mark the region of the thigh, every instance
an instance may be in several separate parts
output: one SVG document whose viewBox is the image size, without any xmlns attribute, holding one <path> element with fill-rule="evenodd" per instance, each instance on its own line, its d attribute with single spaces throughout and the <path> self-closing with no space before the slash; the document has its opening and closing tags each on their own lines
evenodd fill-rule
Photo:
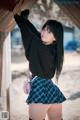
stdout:
<svg viewBox="0 0 80 120">
<path fill-rule="evenodd" d="M 29 118 L 31 118 L 33 120 L 43 120 L 45 118 L 47 111 L 51 104 L 45 104 L 39 103 L 35 104 L 37 103 L 31 103 L 33 104 L 29 104 Z"/>
<path fill-rule="evenodd" d="M 49 120 L 61 120 L 62 116 L 62 104 L 60 103 L 58 104 L 52 104 L 49 109 L 48 108 L 47 115 Z"/>
</svg>

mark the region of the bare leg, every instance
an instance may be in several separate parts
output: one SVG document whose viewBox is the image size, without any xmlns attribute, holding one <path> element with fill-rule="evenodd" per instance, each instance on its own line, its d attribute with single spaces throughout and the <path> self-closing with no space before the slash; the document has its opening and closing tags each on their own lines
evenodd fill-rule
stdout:
<svg viewBox="0 0 80 120">
<path fill-rule="evenodd" d="M 62 120 L 62 104 L 52 104 L 50 108 L 49 108 L 47 113 L 48 117 L 48 120 Z"/>
<path fill-rule="evenodd" d="M 48 109 L 51 105 L 52 104 L 48 104 L 36 103 L 38 104 L 34 103 L 33 104 L 29 104 L 29 119 L 32 120 L 30 119 L 35 120 L 45 120 L 46 114 Z"/>
</svg>

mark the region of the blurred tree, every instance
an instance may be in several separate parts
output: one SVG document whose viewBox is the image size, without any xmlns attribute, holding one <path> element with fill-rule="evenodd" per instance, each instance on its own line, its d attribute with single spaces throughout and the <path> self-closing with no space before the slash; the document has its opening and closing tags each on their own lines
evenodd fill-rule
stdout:
<svg viewBox="0 0 80 120">
<path fill-rule="evenodd" d="M 47 19 L 45 18 L 50 19 L 55 19 L 60 21 L 65 25 L 70 27 L 71 25 L 71 27 L 75 25 L 72 23 L 72 22 L 63 12 L 53 0 L 38 0 L 36 4 L 32 7 L 32 9 L 35 13 L 40 15 L 42 19 L 43 18 Z"/>
<path fill-rule="evenodd" d="M 36 5 L 37 7 L 40 11 L 39 11 L 41 14 L 47 16 L 45 17 L 50 17 L 51 16 L 51 12 L 53 7 L 53 0 L 39 0 Z"/>
</svg>

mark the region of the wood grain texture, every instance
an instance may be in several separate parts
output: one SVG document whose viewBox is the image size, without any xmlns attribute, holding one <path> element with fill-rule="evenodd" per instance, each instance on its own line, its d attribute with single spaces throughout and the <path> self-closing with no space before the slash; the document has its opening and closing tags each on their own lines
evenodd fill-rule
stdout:
<svg viewBox="0 0 80 120">
<path fill-rule="evenodd" d="M 12 30 L 14 27 L 16 23 L 15 22 L 13 16 L 13 11 L 11 11 L 7 9 L 1 8 L 0 11 L 0 31 L 4 32 L 8 32 Z M 16 9 L 16 13 L 19 11 L 18 9 L 25 10 L 23 9 L 29 8 L 29 10 L 32 6 L 37 0 L 24 0 L 24 3 L 23 0 L 20 0 L 21 3 L 20 4 L 18 3 L 19 4 L 17 9 L 16 8 L 16 7 L 15 5 L 14 9 Z"/>
<path fill-rule="evenodd" d="M 11 11 L 13 10 L 15 6 L 20 0 L 1 0 L 0 3 L 0 10 L 2 8 L 7 9 Z"/>
<path fill-rule="evenodd" d="M 79 4 L 73 3 L 75 4 L 58 4 L 61 9 L 72 21 L 76 26 L 80 28 L 80 4 Z"/>
</svg>

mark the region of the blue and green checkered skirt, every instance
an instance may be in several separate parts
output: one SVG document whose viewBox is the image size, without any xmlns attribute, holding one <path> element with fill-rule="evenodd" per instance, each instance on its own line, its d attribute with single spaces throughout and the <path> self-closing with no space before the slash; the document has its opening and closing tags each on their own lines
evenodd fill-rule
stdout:
<svg viewBox="0 0 80 120">
<path fill-rule="evenodd" d="M 53 82 L 51 79 L 42 78 L 37 76 L 35 76 L 35 77 L 31 79 L 31 89 L 29 94 L 26 100 L 27 104 L 34 103 L 40 103 L 47 104 L 60 103 L 64 102 L 66 99 L 62 92 L 60 90 Z"/>
</svg>

